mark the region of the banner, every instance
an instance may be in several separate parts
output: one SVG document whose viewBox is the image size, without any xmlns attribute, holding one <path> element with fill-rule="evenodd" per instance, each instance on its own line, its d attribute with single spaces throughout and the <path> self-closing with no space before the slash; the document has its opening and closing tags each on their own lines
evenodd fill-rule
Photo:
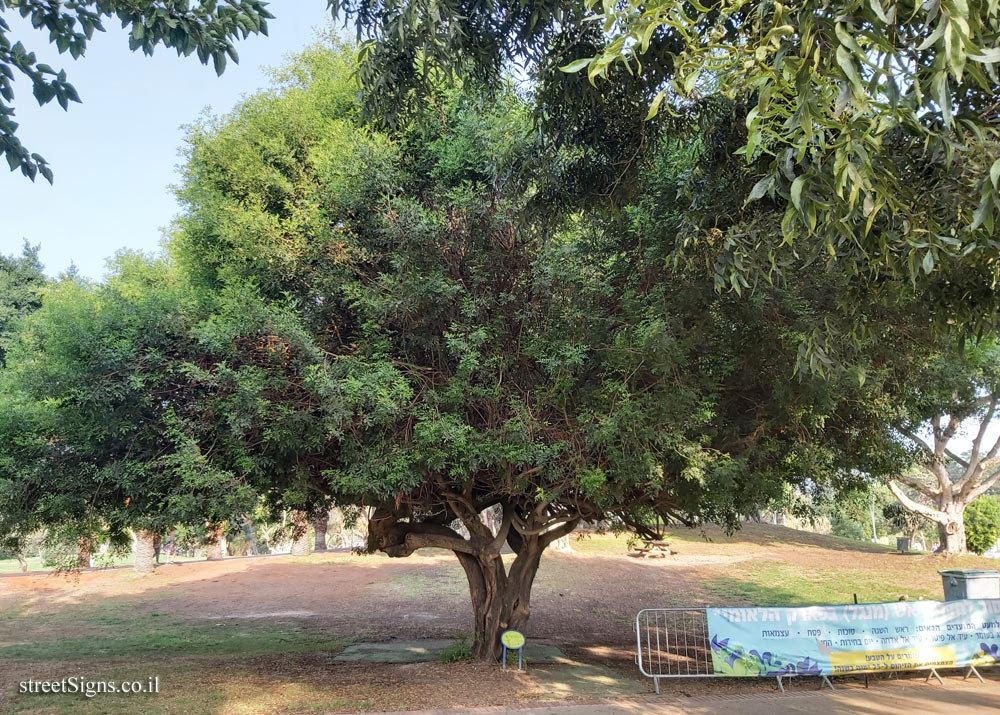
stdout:
<svg viewBox="0 0 1000 715">
<path fill-rule="evenodd" d="M 975 600 L 895 602 L 851 605 L 778 608 L 707 608 L 707 620 L 715 675 L 730 676 L 837 675 L 858 673 L 1000 664 L 1000 599 Z"/>
</svg>

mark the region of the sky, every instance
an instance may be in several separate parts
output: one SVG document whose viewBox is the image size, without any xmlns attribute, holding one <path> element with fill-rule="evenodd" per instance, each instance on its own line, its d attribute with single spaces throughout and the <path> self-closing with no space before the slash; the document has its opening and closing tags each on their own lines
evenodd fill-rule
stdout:
<svg viewBox="0 0 1000 715">
<path fill-rule="evenodd" d="M 84 277 L 101 279 L 107 259 L 123 248 L 157 251 L 165 229 L 180 210 L 169 188 L 177 179 L 178 152 L 185 134 L 182 127 L 195 121 L 208 106 L 215 115 L 225 113 L 244 96 L 269 85 L 266 68 L 280 65 L 285 57 L 311 44 L 330 23 L 326 0 L 272 0 L 269 7 L 275 19 L 268 22 L 269 37 L 252 36 L 238 43 L 239 65 L 229 64 L 221 78 L 194 57 L 177 57 L 175 50 L 159 47 L 152 57 L 128 50 L 127 37 L 116 21 L 106 22 L 107 33 L 96 33 L 84 56 L 75 61 L 48 44 L 48 33 L 38 32 L 13 12 L 3 13 L 14 37 L 56 69 L 64 68 L 83 101 L 64 110 L 54 101 L 40 108 L 31 93 L 30 83 L 22 81 L 15 84 L 15 120 L 19 123 L 18 136 L 27 148 L 46 157 L 55 174 L 53 186 L 40 177 L 33 183 L 18 172 L 6 173 L 6 162 L 0 162 L 0 254 L 20 253 L 24 240 L 39 246 L 46 273 L 54 277 L 74 264 Z"/>
</svg>

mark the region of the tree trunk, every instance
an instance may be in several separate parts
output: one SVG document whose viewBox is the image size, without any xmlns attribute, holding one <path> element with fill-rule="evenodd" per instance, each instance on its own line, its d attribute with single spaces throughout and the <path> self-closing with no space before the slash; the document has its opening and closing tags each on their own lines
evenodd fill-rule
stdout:
<svg viewBox="0 0 1000 715">
<path fill-rule="evenodd" d="M 243 520 L 242 527 L 245 539 L 249 545 L 249 551 L 251 555 L 257 555 L 258 551 L 256 539 L 256 533 L 253 521 L 251 515 L 244 515 Z"/>
<path fill-rule="evenodd" d="M 512 535 L 508 542 L 518 555 L 507 573 L 500 555 L 482 554 L 473 555 L 455 552 L 467 576 L 473 610 L 473 633 L 472 654 L 474 658 L 497 660 L 501 659 L 502 649 L 499 636 L 506 630 L 524 631 L 530 616 L 530 593 L 544 547 L 542 540 L 537 536 L 523 537 Z"/>
<path fill-rule="evenodd" d="M 154 537 L 153 545 L 154 551 L 154 560 L 156 564 L 160 564 L 160 558 L 162 547 L 162 541 L 161 536 L 158 532 Z"/>
<path fill-rule="evenodd" d="M 310 546 L 308 538 L 308 533 L 309 523 L 308 512 L 304 510 L 291 509 L 292 527 L 292 539 L 291 554 L 298 556 L 308 555 L 310 552 Z"/>
<path fill-rule="evenodd" d="M 207 560 L 222 560 L 224 557 L 224 543 L 223 545 L 224 529 L 223 524 L 219 523 L 208 523 L 206 526 L 206 545 L 207 543 L 206 556 Z"/>
<path fill-rule="evenodd" d="M 326 537 L 328 526 L 328 520 L 329 516 L 328 512 L 324 510 L 323 512 L 315 517 L 312 523 L 315 535 L 315 543 L 314 547 L 315 551 L 327 551 Z"/>
<path fill-rule="evenodd" d="M 17 559 L 19 563 L 22 573 L 27 573 L 28 569 L 28 565 L 26 560 L 23 555 L 24 554 L 17 554 Z"/>
<path fill-rule="evenodd" d="M 939 553 L 956 554 L 963 554 L 967 552 L 964 519 L 965 504 L 950 500 L 945 503 L 943 499 L 939 506 L 943 519 L 938 521 L 939 547 Z"/>
<path fill-rule="evenodd" d="M 155 542 L 158 536 L 149 530 L 135 530 L 134 558 L 134 570 L 139 573 L 148 574 L 153 572 L 155 567 L 155 559 L 156 553 Z"/>
<path fill-rule="evenodd" d="M 94 546 L 94 539 L 88 536 L 79 536 L 77 543 L 77 558 L 76 560 L 77 568 L 86 568 L 91 566 L 91 558 Z"/>
<path fill-rule="evenodd" d="M 481 659 L 498 660 L 503 652 L 499 636 L 506 630 L 524 630 L 530 615 L 530 593 L 543 551 L 553 541 L 572 532 L 580 517 L 564 521 L 555 529 L 546 529 L 547 518 L 538 508 L 522 516 L 516 514 L 513 506 L 505 505 L 503 523 L 495 536 L 466 500 L 455 508 L 469 536 L 463 538 L 455 527 L 437 523 L 403 521 L 397 505 L 387 504 L 375 509 L 368 522 L 369 548 L 381 550 L 390 557 L 406 557 L 423 547 L 447 548 L 455 553 L 467 577 L 473 610 L 473 633 L 472 656 Z M 516 555 L 508 571 L 504 565 L 500 550 L 505 540 Z"/>
</svg>

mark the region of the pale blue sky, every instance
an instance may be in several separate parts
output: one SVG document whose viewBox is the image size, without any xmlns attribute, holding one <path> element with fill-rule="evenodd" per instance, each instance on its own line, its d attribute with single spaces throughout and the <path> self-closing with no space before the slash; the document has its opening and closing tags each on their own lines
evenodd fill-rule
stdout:
<svg viewBox="0 0 1000 715">
<path fill-rule="evenodd" d="M 229 65 L 221 77 L 193 57 L 178 58 L 173 50 L 159 47 L 153 57 L 128 51 L 127 38 L 116 22 L 106 23 L 108 32 L 95 34 L 85 56 L 76 61 L 47 44 L 47 33 L 37 32 L 12 12 L 4 13 L 14 35 L 52 67 L 64 68 L 83 100 L 64 111 L 54 102 L 39 108 L 26 81 L 16 84 L 16 118 L 22 143 L 48 160 L 56 174 L 53 187 L 39 177 L 33 184 L 19 173 L 7 173 L 5 161 L 0 168 L 0 254 L 19 253 L 24 239 L 40 246 L 47 274 L 55 275 L 74 263 L 84 276 L 101 279 L 107 258 L 123 247 L 154 252 L 178 207 L 168 186 L 175 182 L 184 125 L 193 122 L 208 105 L 214 113 L 226 113 L 243 95 L 268 85 L 265 67 L 279 65 L 285 56 L 305 48 L 329 23 L 326 0 L 272 0 L 268 37 L 251 37 L 237 45 L 241 63 Z"/>
</svg>

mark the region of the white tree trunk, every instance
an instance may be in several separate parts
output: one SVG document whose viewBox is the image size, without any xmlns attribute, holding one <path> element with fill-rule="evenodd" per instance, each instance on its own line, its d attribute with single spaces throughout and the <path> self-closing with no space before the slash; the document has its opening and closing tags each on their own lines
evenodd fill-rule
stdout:
<svg viewBox="0 0 1000 715">
<path fill-rule="evenodd" d="M 148 574 L 153 572 L 155 567 L 155 544 L 156 534 L 150 531 L 144 530 L 136 530 L 134 533 L 133 550 L 134 556 L 134 570 L 139 573 Z"/>
</svg>

